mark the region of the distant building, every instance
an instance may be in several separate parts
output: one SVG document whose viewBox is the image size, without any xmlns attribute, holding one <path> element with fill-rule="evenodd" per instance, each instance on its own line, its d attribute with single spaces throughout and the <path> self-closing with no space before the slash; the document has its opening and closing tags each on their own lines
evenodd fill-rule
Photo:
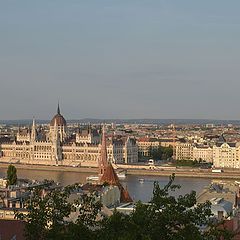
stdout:
<svg viewBox="0 0 240 240">
<path fill-rule="evenodd" d="M 161 138 L 160 140 L 159 138 L 160 144 L 162 147 L 175 147 L 176 145 L 176 140 L 173 138 Z"/>
<path fill-rule="evenodd" d="M 177 143 L 176 146 L 176 160 L 193 160 L 193 147 L 192 143 Z"/>
<path fill-rule="evenodd" d="M 161 146 L 161 145 L 159 140 L 154 138 L 150 138 L 144 137 L 146 138 L 139 138 L 137 142 L 138 144 L 138 151 L 140 156 L 143 157 L 150 157 L 150 154 L 151 150 L 157 149 L 156 150 Z"/>
<path fill-rule="evenodd" d="M 207 125 L 206 123 L 206 128 L 214 128 L 215 125 L 212 123 L 208 123 Z"/>
<path fill-rule="evenodd" d="M 176 146 L 176 160 L 195 160 L 199 161 L 200 160 L 212 163 L 213 161 L 213 150 L 210 146 L 204 145 L 198 145 L 190 143 L 177 143 Z"/>
<path fill-rule="evenodd" d="M 176 146 L 176 160 L 202 160 L 211 163 L 213 163 L 214 167 L 219 168 L 240 168 L 240 142 L 230 143 L 232 142 L 227 142 L 223 135 L 221 135 L 216 143 L 212 147 L 205 145 L 198 145 L 190 143 L 177 143 Z"/>
<path fill-rule="evenodd" d="M 92 129 L 91 126 L 88 126 L 88 128 L 83 130 L 78 129 L 80 130 L 76 133 L 76 143 L 93 144 L 99 144 L 100 142 L 100 136 L 99 132 L 95 129 Z"/>
<path fill-rule="evenodd" d="M 201 146 L 195 146 L 193 147 L 193 151 L 192 155 L 194 160 L 199 160 L 197 161 L 201 160 L 211 163 L 213 162 L 213 149 L 209 146 L 203 146 L 199 145 Z"/>
<path fill-rule="evenodd" d="M 221 143 L 217 143 L 213 148 L 213 163 L 216 168 L 240 168 L 240 143 L 231 143 L 223 142 Z"/>
</svg>

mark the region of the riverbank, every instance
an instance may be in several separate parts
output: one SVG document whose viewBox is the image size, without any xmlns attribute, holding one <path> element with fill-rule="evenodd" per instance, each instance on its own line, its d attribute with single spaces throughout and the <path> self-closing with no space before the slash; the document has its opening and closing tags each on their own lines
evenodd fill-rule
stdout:
<svg viewBox="0 0 240 240">
<path fill-rule="evenodd" d="M 126 174 L 129 175 L 155 176 L 168 176 L 174 173 L 176 176 L 180 177 L 195 178 L 218 179 L 240 180 L 240 170 L 227 170 L 223 172 L 219 173 L 212 173 L 211 170 L 202 170 L 194 168 L 168 169 L 144 169 L 137 167 L 134 165 L 118 165 L 118 169 L 126 170 Z M 69 172 L 82 173 L 97 174 L 99 168 L 93 167 L 78 167 L 68 166 L 36 165 L 20 164 L 14 163 L 17 169 L 29 170 L 50 171 Z M 8 163 L 0 163 L 0 168 L 7 169 L 9 165 Z"/>
<path fill-rule="evenodd" d="M 32 170 L 51 171 L 71 172 L 84 173 L 97 173 L 97 170 L 99 169 L 92 167 L 81 167 L 63 166 L 44 165 L 25 164 L 13 163 L 13 164 L 17 169 Z M 0 168 L 5 169 L 7 169 L 9 165 L 9 163 L 0 163 Z"/>
<path fill-rule="evenodd" d="M 240 181 L 240 171 L 239 173 L 235 172 L 224 172 L 220 173 L 204 172 L 197 171 L 195 170 L 191 172 L 190 170 L 186 171 L 180 171 L 174 170 L 176 171 L 163 170 L 165 171 L 157 170 L 145 170 L 135 169 L 131 169 L 127 171 L 128 176 L 129 175 L 133 175 L 152 176 L 170 176 L 171 174 L 175 174 L 176 177 L 198 178 L 213 179 L 221 179 L 236 180 Z"/>
</svg>

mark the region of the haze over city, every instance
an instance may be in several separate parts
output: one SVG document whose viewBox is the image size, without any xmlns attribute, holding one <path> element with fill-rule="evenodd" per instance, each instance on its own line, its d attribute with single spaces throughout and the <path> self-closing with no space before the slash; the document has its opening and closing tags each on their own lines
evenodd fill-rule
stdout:
<svg viewBox="0 0 240 240">
<path fill-rule="evenodd" d="M 35 117 L 39 119 L 50 119 L 55 112 L 58 100 L 60 101 L 62 111 L 67 119 L 88 118 L 181 118 L 240 119 L 240 111 L 238 107 L 240 82 L 239 51 L 240 30 L 239 1 L 208 0 L 196 1 L 189 0 L 157 1 L 124 1 L 51 1 L 43 0 L 41 1 L 0 1 L 0 30 L 1 34 L 0 53 L 0 76 L 1 80 L 0 95 L 1 119 L 23 119 Z"/>
</svg>

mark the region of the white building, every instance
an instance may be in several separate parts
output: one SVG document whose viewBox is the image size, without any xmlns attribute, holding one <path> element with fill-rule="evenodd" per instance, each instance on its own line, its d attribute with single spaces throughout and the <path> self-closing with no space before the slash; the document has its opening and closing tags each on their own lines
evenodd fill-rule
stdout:
<svg viewBox="0 0 240 240">
<path fill-rule="evenodd" d="M 190 143 L 177 143 L 176 146 L 176 160 L 193 160 L 193 145 Z"/>
<path fill-rule="evenodd" d="M 240 168 L 240 143 L 232 143 L 222 142 L 224 143 L 219 143 L 214 146 L 213 149 L 213 163 L 216 168 Z"/>
<path fill-rule="evenodd" d="M 1 144 L 0 148 L 1 150 L 0 161 L 25 163 L 26 164 L 71 165 L 97 166 L 100 149 L 100 136 L 96 130 L 88 129 L 87 131 L 79 132 L 72 136 L 69 135 L 65 118 L 61 115 L 59 106 L 58 105 L 57 113 L 50 122 L 49 131 L 46 133 L 39 133 L 34 119 L 33 122 L 31 131 L 24 131 L 24 136 L 19 132 L 15 141 Z M 138 161 L 138 153 L 136 141 L 132 138 L 123 139 L 125 138 L 117 139 L 110 137 L 107 140 L 108 160 L 115 163 L 133 163 Z"/>
<path fill-rule="evenodd" d="M 209 146 L 194 146 L 193 149 L 193 159 L 195 160 L 199 160 L 197 161 L 201 160 L 211 163 L 213 162 L 213 149 Z"/>
</svg>

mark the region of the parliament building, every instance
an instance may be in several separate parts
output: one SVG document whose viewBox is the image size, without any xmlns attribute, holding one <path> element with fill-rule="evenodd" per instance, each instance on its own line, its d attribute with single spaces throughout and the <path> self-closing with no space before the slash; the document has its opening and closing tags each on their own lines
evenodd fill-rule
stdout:
<svg viewBox="0 0 240 240">
<path fill-rule="evenodd" d="M 31 129 L 19 129 L 19 130 L 14 141 L 1 143 L 0 147 L 1 153 L 0 162 L 6 162 L 32 164 L 55 165 L 87 166 L 97 166 L 101 147 L 101 130 L 95 128 L 89 127 L 86 129 L 80 129 L 74 133 L 69 133 L 66 121 L 60 112 L 59 104 L 58 106 L 57 113 L 51 120 L 47 131 L 42 130 L 41 126 L 37 126 L 34 119 L 32 125 Z M 116 137 L 118 136 L 107 136 L 107 151 L 108 161 L 118 164 L 130 164 L 138 161 L 138 147 L 135 138 L 128 136 Z"/>
</svg>

